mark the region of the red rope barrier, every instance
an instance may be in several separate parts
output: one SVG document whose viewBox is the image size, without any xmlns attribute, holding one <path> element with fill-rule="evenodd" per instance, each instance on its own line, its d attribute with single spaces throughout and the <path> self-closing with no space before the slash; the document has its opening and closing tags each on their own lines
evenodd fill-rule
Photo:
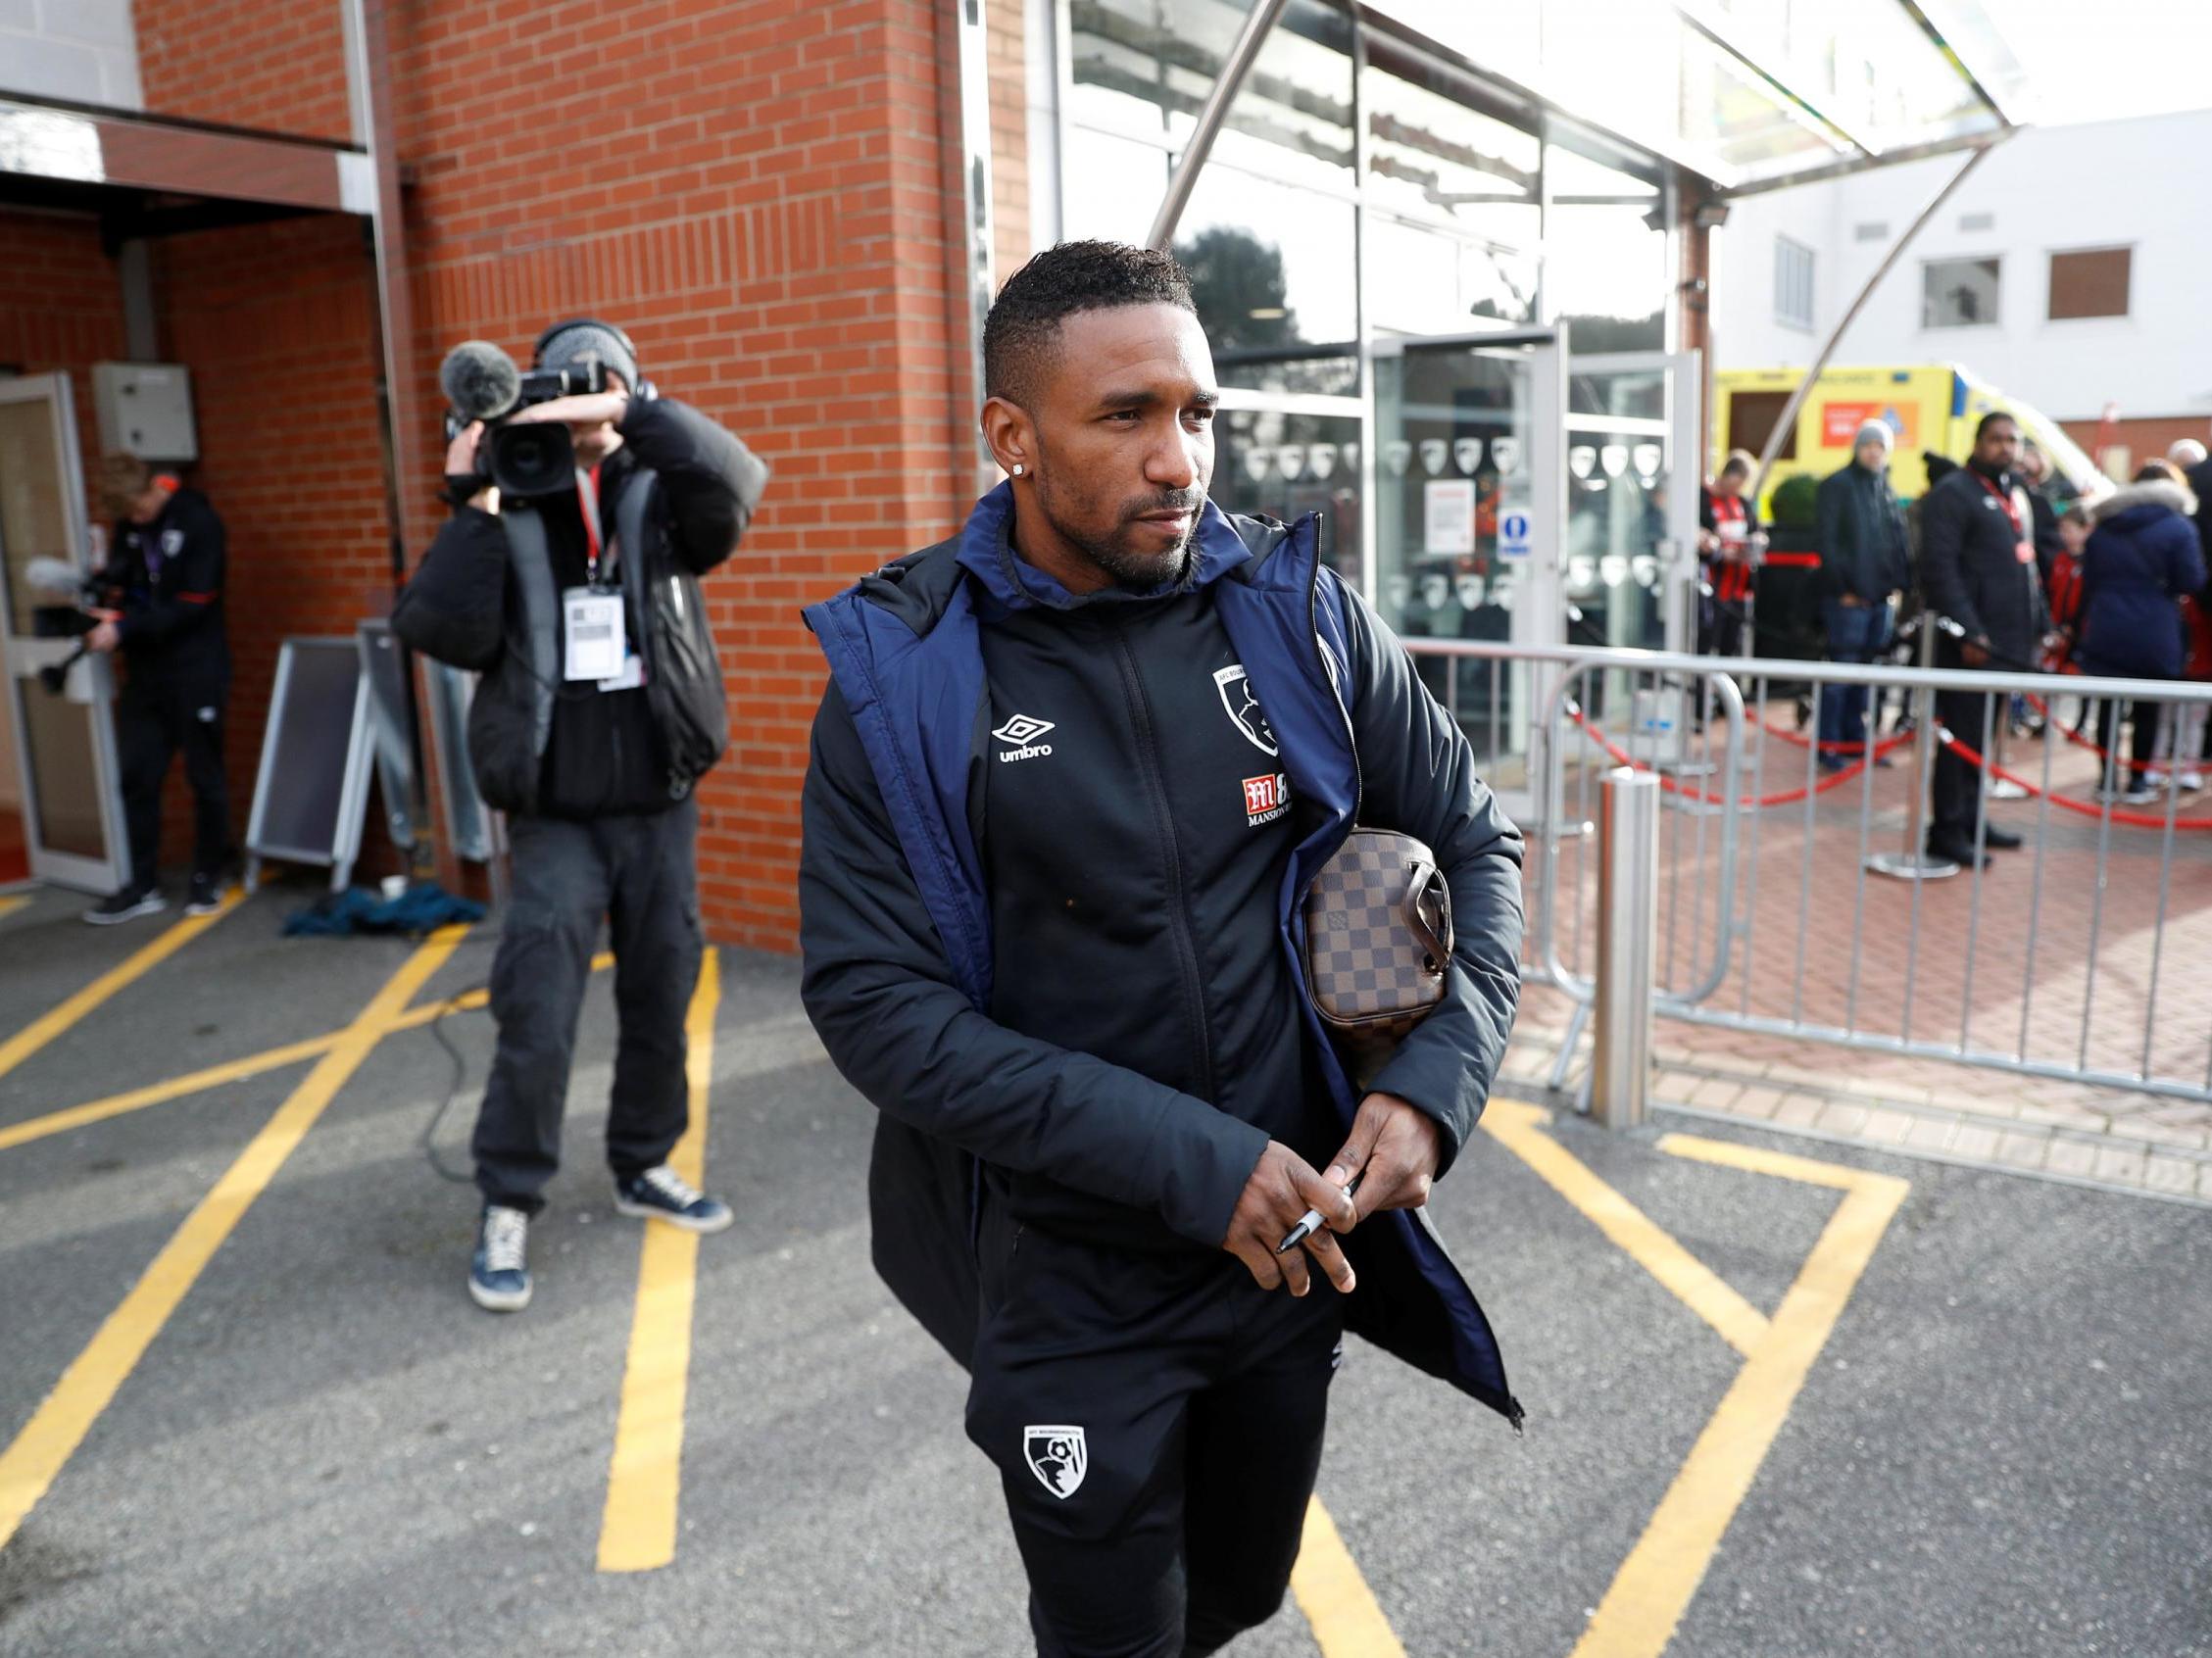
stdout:
<svg viewBox="0 0 2212 1658">
<path fill-rule="evenodd" d="M 2168 818 L 2148 813 L 2115 810 L 2109 812 L 2102 806 L 2044 792 L 2029 781 L 1991 761 L 1957 739 L 1945 728 L 1938 726 L 1941 741 L 1969 763 L 2027 791 L 2030 796 L 2043 796 L 2053 805 L 2088 816 L 2122 824 L 2162 830 L 2168 826 Z M 2212 818 L 2175 817 L 2173 828 L 2191 830 L 2212 830 Z"/>
<path fill-rule="evenodd" d="M 1860 759 L 1810 787 L 1763 797 L 1740 797 L 1732 804 L 1761 809 L 1793 804 L 1836 789 L 1865 770 L 1870 760 Z M 1617 762 L 1641 771 L 1653 771 L 1611 742 L 1599 729 L 1590 723 L 1577 705 L 1569 701 L 1566 707 L 1571 718 Z M 1708 805 L 1730 805 L 1728 797 L 1712 795 L 1659 773 L 1661 790 Z M 1893 737 L 1878 745 L 1872 757 L 1879 757 L 1911 739 Z"/>
</svg>

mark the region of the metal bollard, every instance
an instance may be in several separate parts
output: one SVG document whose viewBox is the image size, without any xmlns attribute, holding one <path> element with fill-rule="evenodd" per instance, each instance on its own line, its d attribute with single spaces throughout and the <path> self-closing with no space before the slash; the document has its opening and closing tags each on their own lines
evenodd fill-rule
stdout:
<svg viewBox="0 0 2212 1658">
<path fill-rule="evenodd" d="M 1600 782 L 1598 859 L 1598 919 L 1594 1003 L 1595 1038 L 1592 1062 L 1591 1112 L 1606 1128 L 1633 1128 L 1644 1121 L 1649 1083 L 1654 953 L 1657 910 L 1659 778 L 1654 774 L 1624 767 L 1608 772 Z"/>
<path fill-rule="evenodd" d="M 1934 777 L 1937 717 L 1935 687 L 1923 684 L 1919 691 L 1903 846 L 1899 854 L 1874 854 L 1865 859 L 1868 871 L 1907 881 L 1944 879 L 1958 874 L 1959 864 L 1925 852 L 1926 813 Z M 1921 613 L 1919 664 L 1923 669 L 1933 669 L 1935 639 L 1939 618 L 1933 610 Z M 1870 720 L 1864 739 L 1871 745 L 1876 736 Z"/>
</svg>

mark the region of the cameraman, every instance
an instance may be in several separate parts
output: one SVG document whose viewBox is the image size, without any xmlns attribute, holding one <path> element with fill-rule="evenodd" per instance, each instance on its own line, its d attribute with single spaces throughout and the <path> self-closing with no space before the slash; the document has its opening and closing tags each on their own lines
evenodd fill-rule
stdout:
<svg viewBox="0 0 2212 1658">
<path fill-rule="evenodd" d="M 94 579 L 104 603 L 84 643 L 89 652 L 121 652 L 126 668 L 115 717 L 130 859 L 129 877 L 122 889 L 83 915 L 87 922 L 108 926 L 166 908 L 157 881 L 162 793 L 172 757 L 180 748 L 194 803 L 195 841 L 187 914 L 209 914 L 221 905 L 221 876 L 230 856 L 228 796 L 221 756 L 221 732 L 231 667 L 222 615 L 225 529 L 204 495 L 128 453 L 103 456 L 98 473 L 101 502 L 117 520 L 105 568 Z"/>
<path fill-rule="evenodd" d="M 727 743 L 725 695 L 696 578 L 732 554 L 767 480 L 768 468 L 730 434 L 693 409 L 654 395 L 621 329 L 588 317 L 552 326 L 536 342 L 536 367 L 604 372 L 608 390 L 522 407 L 508 421 L 566 423 L 576 450 L 574 483 L 555 494 L 503 501 L 478 467 L 482 424 L 470 424 L 448 448 L 445 497 L 455 509 L 397 603 L 392 621 L 400 638 L 434 658 L 482 673 L 467 721 L 471 766 L 485 801 L 508 813 L 514 888 L 489 984 L 499 1042 L 471 1143 L 483 1209 L 467 1287 L 487 1311 L 520 1310 L 529 1300 L 526 1229 L 557 1167 L 576 1020 L 602 915 L 610 918 L 620 1027 L 607 1135 L 617 1211 L 712 1233 L 731 1224 L 730 1207 L 690 1189 L 665 1164 L 688 1120 L 685 1020 L 703 951 L 695 893 L 696 783 Z M 599 658 L 618 642 L 618 670 Z"/>
</svg>

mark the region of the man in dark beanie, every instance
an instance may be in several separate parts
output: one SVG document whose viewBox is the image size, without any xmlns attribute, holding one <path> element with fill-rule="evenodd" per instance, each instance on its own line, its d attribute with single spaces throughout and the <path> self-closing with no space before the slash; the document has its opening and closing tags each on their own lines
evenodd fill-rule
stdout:
<svg viewBox="0 0 2212 1658">
<path fill-rule="evenodd" d="M 706 415 L 654 392 L 621 329 L 590 317 L 553 325 L 536 342 L 537 367 L 601 368 L 606 389 L 524 407 L 510 421 L 565 423 L 574 442 L 575 475 L 550 494 L 507 501 L 477 468 L 478 422 L 454 439 L 446 461 L 446 497 L 454 510 L 393 611 L 395 632 L 429 657 L 483 674 L 468 718 L 469 758 L 483 798 L 508 813 L 514 887 L 489 988 L 500 1040 L 471 1144 L 484 1207 L 467 1288 L 488 1311 L 519 1310 L 530 1299 L 526 1230 L 556 1170 L 576 1019 L 602 918 L 610 920 L 620 1026 L 607 1139 L 618 1211 L 710 1233 L 732 1223 L 729 1206 L 691 1188 L 666 1163 L 688 1121 L 685 1017 L 703 953 L 695 887 L 696 782 L 726 745 L 726 701 L 697 579 L 732 554 L 767 480 L 767 466 Z"/>
</svg>

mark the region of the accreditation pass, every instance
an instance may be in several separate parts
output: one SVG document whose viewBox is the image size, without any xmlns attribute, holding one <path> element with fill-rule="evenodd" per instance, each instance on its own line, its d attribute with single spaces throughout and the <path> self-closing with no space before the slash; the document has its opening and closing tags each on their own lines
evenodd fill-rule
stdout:
<svg viewBox="0 0 2212 1658">
<path fill-rule="evenodd" d="M 626 646 L 621 595 L 583 587 L 566 589 L 563 595 L 565 647 L 565 678 L 569 681 L 604 681 L 623 673 Z"/>
</svg>

